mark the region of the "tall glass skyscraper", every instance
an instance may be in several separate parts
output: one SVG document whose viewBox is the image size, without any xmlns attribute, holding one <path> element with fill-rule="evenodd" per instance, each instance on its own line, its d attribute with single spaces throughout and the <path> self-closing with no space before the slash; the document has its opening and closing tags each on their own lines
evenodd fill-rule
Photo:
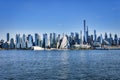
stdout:
<svg viewBox="0 0 120 80">
<path fill-rule="evenodd" d="M 43 35 L 43 47 L 46 48 L 48 47 L 48 40 L 47 33 L 46 33 L 44 34 Z"/>
<path fill-rule="evenodd" d="M 16 48 L 20 48 L 20 44 L 21 46 L 20 41 L 20 34 L 16 34 Z"/>
<path fill-rule="evenodd" d="M 94 30 L 94 42 L 98 41 L 97 40 L 97 37 L 96 30 Z"/>
<path fill-rule="evenodd" d="M 83 21 L 84 27 L 84 34 L 83 39 L 83 43 L 86 44 L 86 20 Z"/>
<path fill-rule="evenodd" d="M 7 43 L 9 41 L 10 37 L 9 33 L 7 33 Z"/>
<path fill-rule="evenodd" d="M 33 46 L 33 37 L 30 33 L 28 36 L 27 47 L 30 48 Z"/>
</svg>

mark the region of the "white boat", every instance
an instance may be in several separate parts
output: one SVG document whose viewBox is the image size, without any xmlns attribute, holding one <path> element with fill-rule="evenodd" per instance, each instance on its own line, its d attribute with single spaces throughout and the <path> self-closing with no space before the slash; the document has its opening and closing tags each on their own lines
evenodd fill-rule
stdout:
<svg viewBox="0 0 120 80">
<path fill-rule="evenodd" d="M 44 50 L 44 48 L 37 46 L 32 46 L 32 50 Z"/>
</svg>

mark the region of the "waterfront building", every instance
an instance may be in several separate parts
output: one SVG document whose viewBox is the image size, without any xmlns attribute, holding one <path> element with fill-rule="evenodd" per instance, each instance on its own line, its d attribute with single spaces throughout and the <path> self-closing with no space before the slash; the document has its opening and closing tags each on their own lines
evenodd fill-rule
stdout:
<svg viewBox="0 0 120 80">
<path fill-rule="evenodd" d="M 84 29 L 84 33 L 83 40 L 83 44 L 86 44 L 86 20 L 83 21 Z"/>
<path fill-rule="evenodd" d="M 42 47 L 42 43 L 41 36 L 39 34 L 38 42 L 38 46 L 41 47 Z"/>
<path fill-rule="evenodd" d="M 88 38 L 89 34 L 88 31 L 88 27 L 87 25 L 86 36 L 86 43 L 88 43 Z"/>
<path fill-rule="evenodd" d="M 74 34 L 75 33 L 71 32 L 71 37 L 73 41 L 74 39 Z"/>
<path fill-rule="evenodd" d="M 99 36 L 98 35 L 97 43 L 98 41 L 101 45 L 102 43 L 102 34 Z"/>
<path fill-rule="evenodd" d="M 89 44 L 90 46 L 91 42 L 91 36 L 88 36 L 87 40 L 87 44 Z"/>
<path fill-rule="evenodd" d="M 111 32 L 110 34 L 109 41 L 110 45 L 114 44 L 113 43 L 113 40 Z"/>
<path fill-rule="evenodd" d="M 4 46 L 4 40 L 2 40 L 4 39 L 0 40 L 0 48 L 3 48 Z"/>
<path fill-rule="evenodd" d="M 36 33 L 35 36 L 35 46 L 40 46 L 40 35 Z M 39 44 L 38 45 L 38 43 L 39 43 Z"/>
<path fill-rule="evenodd" d="M 68 43 L 67 36 L 65 35 L 63 35 L 62 41 L 60 47 L 60 49 L 67 49 L 68 47 Z"/>
<path fill-rule="evenodd" d="M 10 49 L 14 49 L 15 47 L 14 39 L 12 38 L 11 37 L 10 44 Z"/>
<path fill-rule="evenodd" d="M 23 34 L 21 42 L 21 48 L 27 48 L 27 39 L 25 35 L 26 34 Z"/>
<path fill-rule="evenodd" d="M 120 44 L 120 37 L 119 39 L 119 46 Z"/>
<path fill-rule="evenodd" d="M 96 30 L 94 30 L 94 42 L 98 41 L 97 40 L 97 37 Z"/>
<path fill-rule="evenodd" d="M 20 34 L 16 34 L 16 48 L 21 48 L 20 38 Z"/>
<path fill-rule="evenodd" d="M 80 44 L 79 33 L 76 32 L 75 35 L 75 43 Z"/>
<path fill-rule="evenodd" d="M 33 37 L 30 33 L 28 36 L 27 47 L 27 48 L 31 48 L 33 45 Z"/>
<path fill-rule="evenodd" d="M 118 38 L 117 34 L 115 34 L 114 39 L 114 44 L 115 46 L 119 44 L 118 42 Z"/>
<path fill-rule="evenodd" d="M 72 40 L 71 36 L 68 36 L 68 40 L 71 48 L 72 45 Z M 61 45 L 61 41 L 60 39 L 60 43 Z"/>
<path fill-rule="evenodd" d="M 69 40 L 70 44 L 70 45 L 74 45 L 75 43 L 75 39 L 74 34 L 75 33 L 71 32 L 70 41 Z"/>
<path fill-rule="evenodd" d="M 60 46 L 60 34 L 58 34 L 57 41 L 57 50 Z"/>
<path fill-rule="evenodd" d="M 9 33 L 7 33 L 7 43 L 9 41 L 10 37 Z"/>
<path fill-rule="evenodd" d="M 50 35 L 50 48 L 53 48 L 53 36 L 51 32 Z"/>
<path fill-rule="evenodd" d="M 108 36 L 106 32 L 105 35 L 105 40 L 108 41 Z"/>
<path fill-rule="evenodd" d="M 80 32 L 80 44 L 83 44 L 82 37 L 82 29 Z"/>
<path fill-rule="evenodd" d="M 57 46 L 57 42 L 56 33 L 53 33 L 53 48 L 56 48 Z"/>
<path fill-rule="evenodd" d="M 48 48 L 48 40 L 47 33 L 43 34 L 43 48 Z"/>
<path fill-rule="evenodd" d="M 5 49 L 9 49 L 9 48 L 10 43 L 9 42 L 5 42 L 3 45 L 4 50 Z"/>
<path fill-rule="evenodd" d="M 92 47 L 94 40 L 93 39 L 93 35 L 91 35 L 90 38 L 90 44 Z"/>
</svg>

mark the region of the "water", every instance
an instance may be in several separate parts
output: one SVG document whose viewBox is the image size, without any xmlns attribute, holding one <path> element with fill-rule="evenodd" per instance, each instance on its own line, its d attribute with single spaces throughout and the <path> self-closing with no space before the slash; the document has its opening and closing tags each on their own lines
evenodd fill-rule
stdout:
<svg viewBox="0 0 120 80">
<path fill-rule="evenodd" d="M 52 51 L 40 51 L 22 50 L 1 50 L 0 53 L 0 80 L 120 80 L 120 50 L 74 50 Z"/>
</svg>

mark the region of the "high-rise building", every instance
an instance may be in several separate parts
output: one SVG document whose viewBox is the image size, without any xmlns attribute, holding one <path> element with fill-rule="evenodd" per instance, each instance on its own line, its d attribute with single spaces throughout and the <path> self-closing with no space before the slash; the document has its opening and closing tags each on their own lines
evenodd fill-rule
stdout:
<svg viewBox="0 0 120 80">
<path fill-rule="evenodd" d="M 4 46 L 4 40 L 2 40 L 4 39 L 0 40 L 0 48 L 3 48 Z"/>
<path fill-rule="evenodd" d="M 35 36 L 35 46 L 39 46 L 38 42 L 39 44 L 40 42 L 40 35 L 36 33 Z"/>
<path fill-rule="evenodd" d="M 82 37 L 82 29 L 80 32 L 80 44 L 83 44 Z"/>
<path fill-rule="evenodd" d="M 86 20 L 83 21 L 84 27 L 84 33 L 83 40 L 84 38 L 83 43 L 84 44 L 86 44 Z"/>
<path fill-rule="evenodd" d="M 87 25 L 86 36 L 86 41 L 88 44 L 88 38 L 89 34 L 88 31 L 88 27 Z"/>
<path fill-rule="evenodd" d="M 113 44 L 113 40 L 112 35 L 110 32 L 109 43 L 111 46 Z"/>
<path fill-rule="evenodd" d="M 69 39 L 70 41 L 69 40 L 70 45 L 74 45 L 75 44 L 75 40 L 74 33 L 72 31 Z"/>
<path fill-rule="evenodd" d="M 98 41 L 101 45 L 102 43 L 102 34 L 99 36 L 98 35 L 97 43 Z"/>
<path fill-rule="evenodd" d="M 106 32 L 105 35 L 105 40 L 108 40 L 108 37 Z"/>
<path fill-rule="evenodd" d="M 7 43 L 9 41 L 10 37 L 9 33 L 7 33 Z"/>
<path fill-rule="evenodd" d="M 73 41 L 74 39 L 74 34 L 75 33 L 71 32 L 71 37 Z"/>
<path fill-rule="evenodd" d="M 80 44 L 79 37 L 79 33 L 76 32 L 75 35 L 75 43 Z"/>
<path fill-rule="evenodd" d="M 114 45 L 118 45 L 119 41 L 118 43 L 118 38 L 117 34 L 115 34 L 114 39 Z"/>
<path fill-rule="evenodd" d="M 93 40 L 93 35 L 91 35 L 90 38 L 90 43 L 91 47 L 93 44 L 94 38 Z"/>
<path fill-rule="evenodd" d="M 30 33 L 28 36 L 27 47 L 27 48 L 31 48 L 33 45 L 33 37 Z"/>
<path fill-rule="evenodd" d="M 48 47 L 48 40 L 47 33 L 46 33 L 44 34 L 43 35 L 43 47 L 46 48 Z"/>
<path fill-rule="evenodd" d="M 53 33 L 53 48 L 56 48 L 57 46 L 57 40 L 56 35 L 57 37 L 56 33 Z"/>
<path fill-rule="evenodd" d="M 97 37 L 96 30 L 94 30 L 94 42 L 98 41 L 97 40 Z"/>
<path fill-rule="evenodd" d="M 60 40 L 60 34 L 58 34 L 57 41 L 57 48 L 61 47 L 60 46 L 61 40 L 60 42 L 61 38 Z"/>
<path fill-rule="evenodd" d="M 20 38 L 20 34 L 16 34 L 16 48 L 21 48 Z"/>
<path fill-rule="evenodd" d="M 10 48 L 13 49 L 15 48 L 15 45 L 14 40 L 15 39 L 11 38 L 10 43 Z"/>
<path fill-rule="evenodd" d="M 119 46 L 120 44 L 120 37 L 119 39 Z"/>
<path fill-rule="evenodd" d="M 50 35 L 50 48 L 53 48 L 53 36 L 51 32 Z"/>
<path fill-rule="evenodd" d="M 27 48 L 27 39 L 25 35 L 26 34 L 23 34 L 21 42 L 21 48 Z"/>
</svg>

